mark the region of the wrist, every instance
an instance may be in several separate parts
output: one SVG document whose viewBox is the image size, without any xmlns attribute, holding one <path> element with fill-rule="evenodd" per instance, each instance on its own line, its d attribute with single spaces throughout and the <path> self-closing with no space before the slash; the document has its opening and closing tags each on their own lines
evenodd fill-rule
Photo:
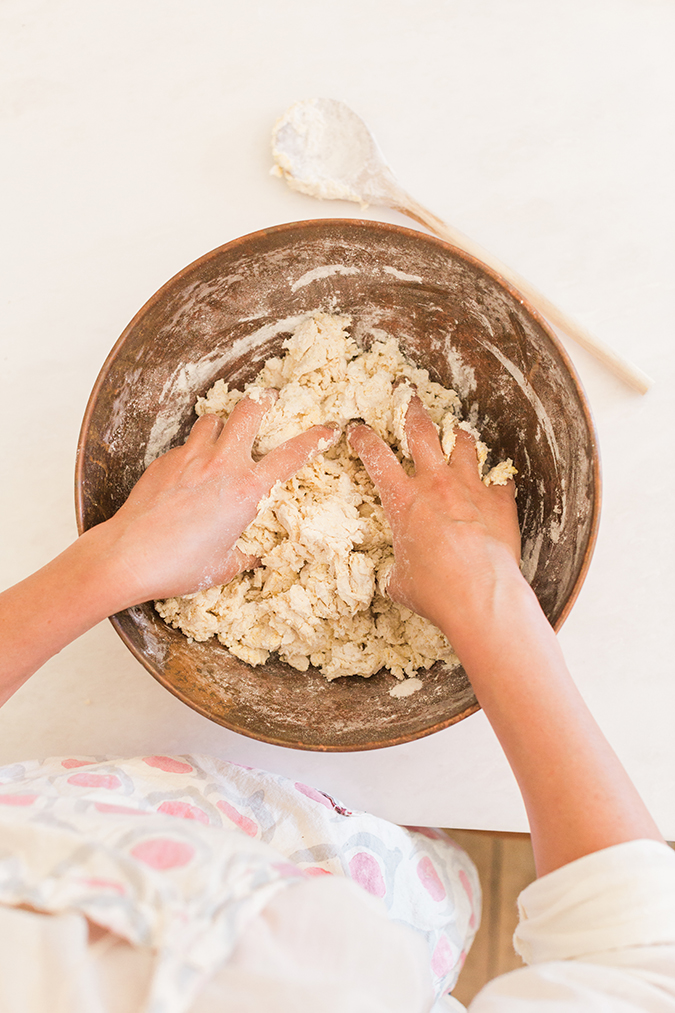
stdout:
<svg viewBox="0 0 675 1013">
<path fill-rule="evenodd" d="M 452 595 L 440 596 L 438 613 L 434 620 L 453 646 L 464 666 L 477 655 L 490 654 L 503 648 L 505 639 L 517 635 L 516 628 L 542 622 L 548 627 L 548 623 L 535 596 L 521 572 L 518 563 L 505 545 L 485 545 L 483 552 L 471 554 L 471 569 L 463 576 L 453 575 Z"/>
<path fill-rule="evenodd" d="M 128 592 L 116 569 L 110 543 L 110 531 L 102 525 L 85 533 L 54 559 L 39 570 L 0 595 L 0 636 L 4 645 L 0 662 L 0 704 L 15 692 L 31 674 L 68 644 L 111 614 L 130 604 Z"/>
<path fill-rule="evenodd" d="M 126 562 L 123 546 L 124 534 L 114 517 L 84 532 L 71 548 L 77 558 L 78 579 L 87 590 L 93 611 L 104 618 L 147 599 L 147 595 L 139 585 L 133 570 Z"/>
</svg>

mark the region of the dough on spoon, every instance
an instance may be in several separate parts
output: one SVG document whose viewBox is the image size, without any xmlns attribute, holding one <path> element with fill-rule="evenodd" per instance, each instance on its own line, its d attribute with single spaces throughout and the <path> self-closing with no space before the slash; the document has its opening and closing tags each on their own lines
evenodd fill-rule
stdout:
<svg viewBox="0 0 675 1013">
<path fill-rule="evenodd" d="M 235 577 L 229 584 L 155 603 L 160 616 L 193 640 L 204 641 L 215 635 L 237 657 L 253 666 L 263 664 L 272 652 L 301 672 L 315 665 L 328 680 L 347 675 L 370 676 L 384 667 L 400 680 L 443 660 L 452 666 L 459 663 L 449 643 L 436 626 L 388 598 L 385 585 L 393 564 L 392 535 L 377 493 L 362 464 L 343 435 L 337 443 L 295 474 L 288 482 L 276 484 L 237 543 L 242 552 L 260 557 L 263 566 Z M 253 452 L 260 456 L 315 424 L 362 418 L 394 451 L 408 472 L 413 470 L 404 430 L 405 414 L 414 386 L 438 429 L 446 455 L 453 449 L 455 427 L 460 424 L 460 398 L 405 358 L 394 338 L 374 340 L 366 351 L 349 336 L 350 317 L 317 313 L 305 319 L 284 343 L 285 355 L 269 359 L 254 382 L 241 392 L 220 379 L 196 405 L 197 414 L 215 413 L 225 420 L 241 398 L 271 386 L 279 389 L 279 398 L 263 419 Z M 515 471 L 508 460 L 482 476 L 487 447 L 478 444 L 478 467 L 484 482 L 504 484 Z"/>
</svg>

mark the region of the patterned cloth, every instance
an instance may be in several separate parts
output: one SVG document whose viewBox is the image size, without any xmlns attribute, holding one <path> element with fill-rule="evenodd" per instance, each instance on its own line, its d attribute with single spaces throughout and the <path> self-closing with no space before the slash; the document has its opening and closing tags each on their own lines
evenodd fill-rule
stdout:
<svg viewBox="0 0 675 1013">
<path fill-rule="evenodd" d="M 150 756 L 128 760 L 65 758 L 0 767 L 0 903 L 54 913 L 77 911 L 133 944 L 152 946 L 158 957 L 146 1013 L 183 1013 L 202 986 L 231 953 L 246 925 L 279 891 L 312 876 L 334 875 L 348 877 L 383 903 L 391 920 L 412 927 L 427 943 L 435 995 L 452 989 L 478 925 L 481 895 L 476 870 L 468 856 L 439 829 L 401 827 L 362 812 L 350 812 L 325 793 L 277 775 L 205 757 Z"/>
</svg>

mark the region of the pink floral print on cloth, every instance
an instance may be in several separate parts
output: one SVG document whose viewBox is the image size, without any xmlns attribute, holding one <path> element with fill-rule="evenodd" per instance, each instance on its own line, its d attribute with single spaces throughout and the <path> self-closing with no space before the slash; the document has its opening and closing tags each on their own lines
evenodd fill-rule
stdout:
<svg viewBox="0 0 675 1013">
<path fill-rule="evenodd" d="M 476 871 L 469 857 L 439 829 L 401 827 L 365 813 L 349 811 L 319 790 L 281 776 L 206 757 L 145 756 L 125 761 L 72 757 L 0 767 L 0 903 L 25 904 L 47 912 L 78 911 L 132 943 L 152 946 L 159 954 L 146 1013 L 183 1013 L 206 980 L 228 958 L 245 926 L 279 891 L 311 876 L 334 875 L 350 878 L 385 905 L 390 918 L 421 933 L 428 947 L 435 995 L 452 990 L 478 925 L 481 893 Z"/>
</svg>

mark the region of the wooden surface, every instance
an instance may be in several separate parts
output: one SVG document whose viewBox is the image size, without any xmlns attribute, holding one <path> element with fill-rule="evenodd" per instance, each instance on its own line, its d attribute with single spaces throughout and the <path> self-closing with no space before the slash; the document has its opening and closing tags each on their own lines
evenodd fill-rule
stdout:
<svg viewBox="0 0 675 1013">
<path fill-rule="evenodd" d="M 460 830 L 448 830 L 455 841 L 466 850 L 477 866 L 483 893 L 483 906 L 480 926 L 457 983 L 453 995 L 466 1006 L 487 982 L 500 975 L 524 966 L 522 961 L 513 949 L 512 938 L 518 920 L 516 903 L 519 893 L 536 878 L 530 835 L 518 833 L 491 833 L 484 831 Z"/>
<path fill-rule="evenodd" d="M 486 983 L 498 976 L 525 966 L 513 947 L 512 938 L 518 922 L 517 907 L 518 894 L 536 879 L 536 874 L 530 836 L 524 833 L 504 833 L 475 830 L 447 829 L 448 834 L 471 856 L 478 870 L 482 891 L 482 914 L 479 928 L 453 993 L 454 997 L 467 1006 Z M 675 849 L 675 842 L 668 843 Z"/>
</svg>

